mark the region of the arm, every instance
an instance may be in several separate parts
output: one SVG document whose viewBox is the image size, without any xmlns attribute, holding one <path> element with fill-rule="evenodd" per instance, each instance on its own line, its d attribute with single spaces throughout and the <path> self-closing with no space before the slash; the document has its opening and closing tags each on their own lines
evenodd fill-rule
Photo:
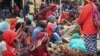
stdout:
<svg viewBox="0 0 100 56">
<path fill-rule="evenodd" d="M 34 30 L 32 34 L 32 40 L 35 40 L 36 37 L 38 33 L 39 32 Z"/>
</svg>

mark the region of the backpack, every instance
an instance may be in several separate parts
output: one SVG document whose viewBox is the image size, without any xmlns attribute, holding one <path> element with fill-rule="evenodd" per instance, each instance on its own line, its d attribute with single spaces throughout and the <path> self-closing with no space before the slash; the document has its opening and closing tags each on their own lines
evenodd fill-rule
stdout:
<svg viewBox="0 0 100 56">
<path fill-rule="evenodd" d="M 94 24 L 99 30 L 100 26 L 100 14 L 99 10 L 98 10 L 96 5 L 93 3 L 92 2 L 93 10 L 93 18 Z"/>
</svg>

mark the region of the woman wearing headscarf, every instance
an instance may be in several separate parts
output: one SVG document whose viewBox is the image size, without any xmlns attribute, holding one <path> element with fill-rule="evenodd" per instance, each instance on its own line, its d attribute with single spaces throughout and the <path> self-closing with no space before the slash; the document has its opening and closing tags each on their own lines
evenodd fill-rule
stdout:
<svg viewBox="0 0 100 56">
<path fill-rule="evenodd" d="M 3 51 L 5 51 L 7 49 L 6 46 L 6 44 L 4 40 L 3 39 L 3 31 L 0 30 L 0 56 L 4 56 L 2 55 Z"/>
<path fill-rule="evenodd" d="M 45 32 L 45 28 L 46 28 L 47 21 L 43 20 L 40 20 L 38 24 L 38 28 L 34 29 L 33 34 L 34 32 L 34 36 L 35 38 L 33 40 L 32 45 L 33 43 L 33 47 L 32 47 L 30 52 L 30 56 L 50 56 L 47 50 L 47 44 L 49 39 L 48 34 L 49 33 Z"/>
<path fill-rule="evenodd" d="M 10 29 L 14 31 L 16 24 L 18 19 L 16 18 L 11 18 L 10 20 L 9 18 Z"/>
<path fill-rule="evenodd" d="M 57 9 L 57 5 L 55 4 L 51 4 L 50 6 L 45 8 L 41 10 L 38 14 L 39 17 L 45 20 L 46 19 L 51 15 L 52 15 L 55 10 Z"/>
<path fill-rule="evenodd" d="M 77 49 L 84 52 L 87 52 L 84 41 L 81 39 L 79 34 L 78 33 L 74 33 L 72 36 L 72 38 L 68 45 L 71 49 Z"/>
<path fill-rule="evenodd" d="M 3 53 L 3 56 L 13 56 L 17 55 L 17 51 L 15 47 L 15 42 L 14 41 L 16 37 L 16 33 L 8 29 L 4 31 L 3 36 L 5 43 L 6 41 L 7 51 L 6 49 Z"/>
<path fill-rule="evenodd" d="M 8 28 L 3 31 L 3 38 L 6 43 L 7 51 L 6 49 L 3 53 L 3 56 L 14 56 L 18 54 L 18 52 L 16 48 L 16 44 L 15 46 L 16 42 L 16 39 L 19 38 L 19 37 L 21 34 L 22 33 L 18 34 L 21 30 L 22 26 L 20 26 L 20 28 L 15 32 L 11 30 Z"/>
<path fill-rule="evenodd" d="M 53 38 L 53 42 L 56 43 L 61 43 L 62 42 L 61 33 L 62 28 L 61 30 L 62 26 L 61 25 L 57 25 L 54 27 Z"/>
<path fill-rule="evenodd" d="M 85 44 L 88 54 L 90 54 L 90 56 L 98 56 L 96 55 L 97 49 L 97 40 L 96 36 L 97 38 L 97 33 L 98 31 L 94 24 L 93 19 L 93 1 L 95 0 L 84 0 L 85 2 L 85 4 L 81 11 L 79 18 L 77 21 L 80 26 L 80 30 L 81 34 L 84 34 L 85 38 L 84 36 L 85 40 L 84 39 L 85 43 Z"/>
<path fill-rule="evenodd" d="M 40 46 L 37 46 L 39 47 L 35 46 L 36 47 L 38 47 L 36 48 L 32 51 L 30 52 L 30 56 L 50 56 L 50 55 L 47 49 L 47 45 L 49 38 L 47 33 L 45 32 L 40 32 L 37 36 L 35 41 L 33 42 L 37 45 L 40 44 Z M 41 43 L 42 44 L 36 42 L 42 40 L 43 40 Z M 42 39 L 46 39 L 44 40 Z"/>
</svg>

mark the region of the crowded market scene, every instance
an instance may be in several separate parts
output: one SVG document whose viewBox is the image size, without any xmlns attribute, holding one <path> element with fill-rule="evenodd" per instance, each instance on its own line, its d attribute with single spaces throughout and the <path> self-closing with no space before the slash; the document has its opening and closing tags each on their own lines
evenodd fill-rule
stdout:
<svg viewBox="0 0 100 56">
<path fill-rule="evenodd" d="M 0 0 L 0 56 L 100 56 L 100 34 L 100 0 Z"/>
</svg>

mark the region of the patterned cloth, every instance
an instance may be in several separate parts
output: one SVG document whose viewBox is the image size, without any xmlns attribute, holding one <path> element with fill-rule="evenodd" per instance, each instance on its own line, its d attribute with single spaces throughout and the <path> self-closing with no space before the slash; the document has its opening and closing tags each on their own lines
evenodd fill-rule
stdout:
<svg viewBox="0 0 100 56">
<path fill-rule="evenodd" d="M 85 35 L 85 41 L 84 39 L 86 47 L 88 54 L 92 54 L 97 52 L 97 37 L 96 39 L 97 35 L 98 34 L 93 34 L 95 35 Z"/>
</svg>

